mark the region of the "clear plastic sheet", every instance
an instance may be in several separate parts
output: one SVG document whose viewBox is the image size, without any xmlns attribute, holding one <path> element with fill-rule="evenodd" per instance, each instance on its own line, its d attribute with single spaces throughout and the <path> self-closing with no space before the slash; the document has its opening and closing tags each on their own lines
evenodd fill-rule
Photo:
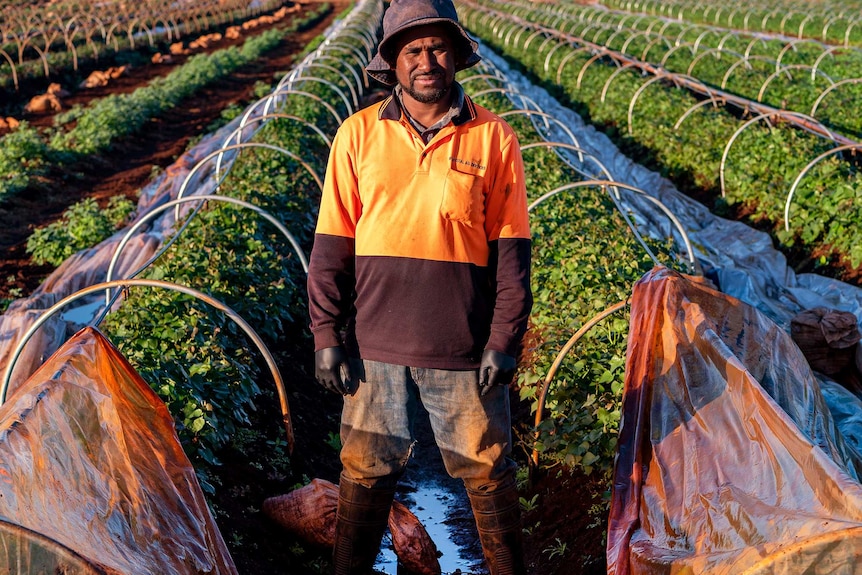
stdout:
<svg viewBox="0 0 862 575">
<path fill-rule="evenodd" d="M 117 572 L 93 564 L 71 550 L 48 538 L 17 525 L 0 520 L 0 563 L 5 573 L 28 574 L 97 575 L 115 575 Z"/>
<path fill-rule="evenodd" d="M 165 405 L 118 352 L 98 331 L 86 327 L 67 342 L 0 407 L 0 515 L 7 523 L 0 530 L 0 571 L 22 573 L 112 573 L 148 575 L 236 574 L 236 569 L 206 504 L 193 469 L 181 447 Z"/>
<path fill-rule="evenodd" d="M 484 60 L 498 68 L 515 88 L 528 96 L 546 112 L 563 123 L 575 134 L 581 147 L 594 156 L 609 170 L 613 179 L 639 188 L 664 203 L 675 215 L 685 228 L 704 273 L 722 292 L 755 307 L 784 330 L 789 332 L 791 319 L 804 310 L 821 307 L 850 312 L 862 323 L 862 289 L 834 279 L 812 274 L 796 274 L 787 264 L 785 257 L 774 246 L 769 236 L 742 223 L 715 216 L 703 205 L 679 192 L 670 181 L 622 154 L 606 135 L 584 121 L 578 114 L 563 106 L 542 88 L 538 87 L 485 46 L 481 46 L 480 52 Z M 669 237 L 674 231 L 668 220 L 653 204 L 635 194 L 623 192 L 625 202 L 643 233 L 657 237 Z M 862 415 L 849 416 L 847 404 L 832 404 L 840 395 L 828 394 L 825 399 L 831 410 L 842 413 L 842 432 L 849 443 L 862 446 Z"/>
<path fill-rule="evenodd" d="M 689 277 L 658 267 L 637 282 L 633 294 L 619 450 L 615 468 L 608 541 L 608 574 L 708 573 L 712 575 L 857 573 L 862 571 L 862 513 L 862 486 L 858 481 L 862 460 L 854 445 L 846 442 L 803 355 L 783 329 L 757 309 Z"/>
<path fill-rule="evenodd" d="M 14 301 L 0 319 L 0 368 L 5 369 L 20 339 L 41 315 L 65 297 L 79 290 L 104 280 L 114 249 L 121 239 L 117 235 L 97 247 L 79 252 L 64 261 L 37 289 L 31 297 Z M 68 321 L 66 317 L 55 315 L 35 333 L 16 362 L 7 394 L 11 395 L 24 380 L 52 353 L 67 339 L 93 318 L 84 316 L 79 320 Z M 126 255 L 117 271 L 120 277 L 125 277 L 154 254 L 159 242 L 150 234 L 141 234 L 130 241 L 124 251 Z M 104 300 L 104 295 L 99 294 L 89 297 L 89 302 Z"/>
<path fill-rule="evenodd" d="M 74 254 L 49 275 L 31 296 L 14 301 L 0 317 L 0 373 L 5 371 L 18 340 L 24 335 L 37 318 L 59 301 L 81 289 L 106 280 L 108 267 L 126 230 L 121 230 L 96 246 Z M 210 137 L 201 142 L 193 149 L 187 152 L 159 178 L 144 190 L 136 208 L 139 217 L 176 196 L 187 174 L 201 157 L 220 146 L 221 142 L 216 138 Z M 114 271 L 112 279 L 126 278 L 151 257 L 173 229 L 175 221 L 173 210 L 168 211 L 137 232 L 124 248 Z M 68 322 L 58 317 L 50 321 L 54 325 L 52 335 L 37 336 L 27 343 L 24 354 L 17 359 L 9 388 L 10 394 L 52 353 L 85 322 L 75 321 Z M 77 302 L 77 305 L 86 305 L 105 296 L 93 295 Z M 208 193 L 213 183 L 193 189 L 195 193 Z M 202 175 L 210 172 L 201 169 Z M 39 332 L 46 330 L 44 325 Z"/>
<path fill-rule="evenodd" d="M 786 258 L 775 248 L 769 236 L 742 223 L 715 216 L 702 204 L 680 193 L 670 181 L 621 153 L 608 136 L 587 123 L 575 112 L 562 105 L 545 90 L 535 85 L 483 44 L 480 49 L 483 59 L 498 68 L 515 88 L 535 102 L 547 113 L 567 126 L 577 138 L 580 147 L 598 159 L 609 171 L 614 180 L 636 187 L 659 200 L 671 210 L 684 226 L 693 246 L 694 253 L 707 275 L 722 291 L 756 307 L 781 326 L 789 330 L 789 319 L 803 310 L 819 306 L 851 312 L 862 322 L 862 289 L 830 278 L 812 274 L 797 274 L 787 266 Z M 655 205 L 636 194 L 622 191 L 625 206 L 632 210 L 632 216 L 644 234 L 662 238 L 675 234 L 669 220 Z M 562 135 L 558 139 L 566 142 L 566 137 Z"/>
</svg>

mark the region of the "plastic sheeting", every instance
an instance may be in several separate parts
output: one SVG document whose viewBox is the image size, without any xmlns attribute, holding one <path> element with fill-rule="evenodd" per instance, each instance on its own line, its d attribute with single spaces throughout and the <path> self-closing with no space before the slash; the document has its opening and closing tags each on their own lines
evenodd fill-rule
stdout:
<svg viewBox="0 0 862 575">
<path fill-rule="evenodd" d="M 308 484 L 286 494 L 266 499 L 261 507 L 264 513 L 284 528 L 305 541 L 324 548 L 333 548 L 335 543 L 336 515 L 339 498 L 339 486 L 317 477 Z M 422 523 L 405 505 L 396 499 L 392 504 L 388 520 L 388 525 L 393 548 L 398 559 L 398 566 L 412 575 L 441 575 L 441 569 L 438 559 L 439 552 Z"/>
<path fill-rule="evenodd" d="M 206 504 L 192 466 L 182 450 L 168 409 L 119 353 L 98 331 L 86 327 L 67 342 L 0 407 L 0 515 L 7 523 L 0 526 L 0 571 L 20 573 L 106 573 L 150 575 L 235 574 L 236 569 Z"/>
<path fill-rule="evenodd" d="M 0 370 L 5 370 L 19 340 L 42 314 L 65 297 L 83 288 L 104 281 L 108 265 L 120 238 L 118 234 L 94 248 L 78 252 L 63 262 L 37 289 L 31 297 L 14 301 L 4 314 L 0 315 Z M 33 336 L 15 363 L 7 395 L 11 395 L 43 361 L 74 333 L 90 321 L 93 317 L 83 317 L 79 320 L 61 315 L 54 315 Z M 151 234 L 142 234 L 130 241 L 125 252 L 127 257 L 121 260 L 120 277 L 126 277 L 155 253 L 158 243 Z M 104 301 L 104 294 L 91 296 L 90 301 Z"/>
<path fill-rule="evenodd" d="M 713 214 L 702 204 L 678 191 L 668 179 L 625 156 L 606 135 L 587 123 L 575 112 L 562 105 L 545 90 L 535 85 L 483 44 L 479 50 L 484 60 L 500 70 L 515 89 L 528 96 L 547 113 L 567 126 L 577 138 L 580 147 L 594 156 L 607 168 L 614 180 L 639 188 L 666 205 L 682 223 L 692 243 L 695 254 L 705 273 L 722 291 L 758 308 L 781 326 L 788 330 L 791 318 L 803 310 L 819 306 L 851 312 L 862 322 L 862 289 L 839 281 L 814 274 L 797 274 L 787 266 L 786 258 L 775 248 L 769 236 L 742 223 L 722 218 Z M 636 194 L 621 189 L 625 206 L 629 208 L 643 233 L 662 238 L 673 236 L 674 229 L 669 220 L 655 205 Z M 560 135 L 558 141 L 567 141 L 566 136 Z M 548 131 L 553 134 L 555 127 L 553 123 Z"/>
<path fill-rule="evenodd" d="M 703 205 L 679 192 L 671 182 L 622 154 L 609 138 L 570 109 L 563 106 L 542 88 L 538 87 L 486 47 L 482 45 L 480 52 L 484 60 L 502 72 L 512 86 L 538 104 L 544 111 L 564 124 L 576 135 L 581 148 L 593 155 L 609 170 L 613 179 L 636 187 L 658 199 L 672 211 L 685 228 L 704 273 L 722 292 L 754 306 L 787 332 L 795 315 L 812 308 L 821 307 L 853 313 L 862 323 L 862 289 L 834 279 L 814 274 L 797 274 L 787 266 L 786 258 L 775 248 L 769 236 L 742 223 L 715 216 Z M 846 440 L 853 445 L 862 445 L 862 411 L 853 412 L 861 403 L 829 379 L 820 378 L 827 402 Z M 656 206 L 637 195 L 623 190 L 625 204 L 643 232 L 656 237 L 669 237 L 674 231 L 668 219 Z"/>
<path fill-rule="evenodd" d="M 59 301 L 81 289 L 106 280 L 107 270 L 116 249 L 126 231 L 121 230 L 96 246 L 74 254 L 49 275 L 31 296 L 14 301 L 0 317 L 0 371 L 5 371 L 16 344 L 37 318 Z M 143 191 L 136 208 L 138 217 L 175 198 L 187 175 L 202 158 L 222 145 L 228 128 L 224 128 L 214 136 L 207 137 L 180 157 L 172 166 Z M 10 394 L 51 354 L 69 337 L 91 320 L 97 314 L 93 313 L 88 317 L 71 321 L 59 316 L 52 317 L 28 343 L 23 354 L 16 361 L 9 388 Z M 138 232 L 125 247 L 114 271 L 112 279 L 127 278 L 152 256 L 171 233 L 175 224 L 174 210 L 168 210 Z M 193 188 L 195 194 L 210 194 L 215 184 L 211 181 L 206 181 Z M 87 306 L 105 297 L 98 294 L 77 302 L 77 306 Z M 199 170 L 201 176 L 211 175 L 214 162 L 207 169 Z M 185 210 L 191 210 L 193 206 L 187 205 Z"/>
<path fill-rule="evenodd" d="M 615 468 L 608 541 L 608 573 L 613 575 L 683 573 L 708 573 L 712 575 L 862 573 L 862 487 L 857 480 L 862 461 L 854 446 L 844 441 L 818 383 L 801 352 L 784 330 L 755 308 L 690 278 L 658 267 L 637 282 L 633 294 L 619 450 Z"/>
</svg>

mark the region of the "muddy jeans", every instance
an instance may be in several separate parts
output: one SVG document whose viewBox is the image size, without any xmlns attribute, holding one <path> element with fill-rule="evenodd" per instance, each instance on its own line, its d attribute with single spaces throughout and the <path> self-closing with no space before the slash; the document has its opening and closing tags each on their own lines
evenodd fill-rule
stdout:
<svg viewBox="0 0 862 575">
<path fill-rule="evenodd" d="M 355 395 L 345 397 L 341 426 L 341 458 L 344 474 L 355 482 L 370 487 L 392 487 L 405 468 L 413 446 L 413 426 L 420 401 L 428 412 L 436 443 L 439 447 L 448 473 L 453 477 L 462 479 L 468 489 L 476 491 L 493 491 L 500 485 L 512 481 L 516 465 L 508 456 L 511 452 L 511 418 L 507 386 L 495 386 L 483 397 L 479 396 L 478 370 L 447 370 L 405 367 L 367 360 L 352 360 L 353 374 L 360 373 L 361 382 Z"/>
</svg>

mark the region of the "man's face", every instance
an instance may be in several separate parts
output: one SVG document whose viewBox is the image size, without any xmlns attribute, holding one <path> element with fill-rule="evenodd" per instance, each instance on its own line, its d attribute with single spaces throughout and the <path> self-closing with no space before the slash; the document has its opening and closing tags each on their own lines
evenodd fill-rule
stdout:
<svg viewBox="0 0 862 575">
<path fill-rule="evenodd" d="M 425 104 L 437 103 L 447 97 L 455 76 L 455 49 L 450 30 L 444 25 L 432 24 L 409 29 L 398 39 L 395 67 L 396 79 L 406 94 L 418 102 Z"/>
</svg>

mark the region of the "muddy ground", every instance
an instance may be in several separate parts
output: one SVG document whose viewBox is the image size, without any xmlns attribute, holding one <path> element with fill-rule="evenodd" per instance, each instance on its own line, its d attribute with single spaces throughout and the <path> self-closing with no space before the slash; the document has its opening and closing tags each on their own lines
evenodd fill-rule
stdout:
<svg viewBox="0 0 862 575">
<path fill-rule="evenodd" d="M 327 572 L 328 550 L 306 547 L 261 513 L 263 499 L 287 492 L 293 486 L 314 477 L 337 481 L 338 459 L 330 438 L 336 432 L 341 399 L 318 388 L 310 374 L 312 351 L 306 338 L 288 336 L 276 352 L 290 391 L 297 443 L 293 455 L 285 459 L 282 444 L 284 435 L 274 395 L 262 401 L 248 440 L 221 454 L 222 472 L 215 480 L 218 494 L 212 503 L 215 517 L 241 574 L 268 575 Z M 272 83 L 290 69 L 302 47 L 322 32 L 349 4 L 344 0 L 330 1 L 332 9 L 313 26 L 292 35 L 265 57 L 153 121 L 139 134 L 117 144 L 110 153 L 50 174 L 30 190 L 0 204 L 0 299 L 28 296 L 53 269 L 32 264 L 25 250 L 26 240 L 34 228 L 56 221 L 68 206 L 88 196 L 104 202 L 115 194 L 133 198 L 149 181 L 154 171 L 166 168 L 230 105 L 252 103 L 255 82 Z M 557 472 L 538 474 L 523 494 L 529 500 L 538 495 L 536 507 L 525 515 L 526 545 L 531 575 L 590 575 L 604 572 L 604 516 L 589 513 L 599 501 L 592 497 L 596 490 L 595 479 Z M 130 92 L 183 63 L 187 56 L 175 57 L 171 64 L 151 64 L 147 55 L 134 64 L 126 75 L 103 88 L 80 90 L 74 89 L 97 65 L 84 66 L 77 74 L 23 82 L 19 92 L 0 94 L 1 115 L 27 119 L 33 126 L 52 126 L 53 116 L 24 116 L 20 111 L 29 98 L 46 90 L 49 81 L 59 81 L 73 94 L 65 100 L 67 106 L 86 103 L 110 93 Z M 411 462 L 411 475 L 447 478 L 426 426 L 419 426 L 422 458 Z M 478 545 L 468 509 L 453 510 L 453 523 L 463 546 L 476 552 Z M 513 390 L 513 403 L 519 428 L 524 429 L 530 419 L 528 406 L 519 404 Z M 211 50 L 223 48 L 241 40 L 218 42 Z M 526 466 L 526 453 L 520 448 L 515 457 Z M 398 498 L 410 497 L 408 484 Z M 254 29 L 257 34 L 269 28 L 265 26 Z M 314 5 L 304 5 L 301 14 Z"/>
</svg>

